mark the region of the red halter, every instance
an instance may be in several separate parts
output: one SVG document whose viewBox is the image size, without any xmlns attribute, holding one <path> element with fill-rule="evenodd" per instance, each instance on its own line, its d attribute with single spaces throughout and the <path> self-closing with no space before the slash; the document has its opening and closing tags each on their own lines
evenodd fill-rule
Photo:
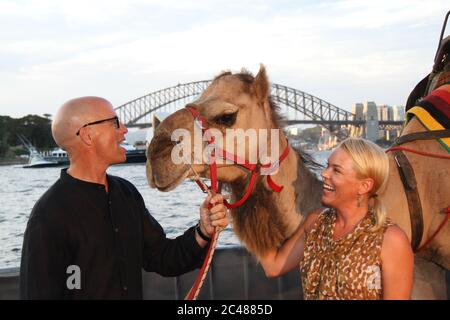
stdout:
<svg viewBox="0 0 450 320">
<path fill-rule="evenodd" d="M 216 156 L 232 161 L 235 164 L 251 172 L 249 183 L 246 191 L 243 197 L 239 200 L 231 204 L 224 200 L 224 203 L 228 209 L 232 209 L 242 205 L 247 200 L 250 195 L 255 183 L 257 175 L 262 173 L 267 174 L 267 181 L 272 190 L 279 193 L 284 187 L 276 184 L 271 177 L 270 173 L 277 169 L 282 161 L 287 157 L 290 149 L 288 144 L 279 159 L 273 163 L 265 164 L 250 164 L 248 161 L 215 146 L 214 141 L 214 137 L 210 134 L 210 129 L 207 125 L 207 121 L 201 116 L 197 109 L 188 106 L 185 108 L 190 111 L 194 118 L 194 123 L 202 129 L 202 133 L 206 138 L 208 143 L 207 147 L 212 147 L 209 166 L 210 168 L 211 186 L 208 187 L 198 179 L 194 180 L 204 192 L 208 192 L 209 189 L 216 193 L 221 193 L 221 183 L 217 181 L 217 175 Z"/>
</svg>

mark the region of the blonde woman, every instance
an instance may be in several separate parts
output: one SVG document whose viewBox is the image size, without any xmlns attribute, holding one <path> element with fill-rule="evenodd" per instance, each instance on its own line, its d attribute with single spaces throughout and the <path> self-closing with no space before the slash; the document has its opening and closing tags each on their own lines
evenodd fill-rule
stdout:
<svg viewBox="0 0 450 320">
<path fill-rule="evenodd" d="M 330 155 L 326 169 L 322 172 L 323 184 L 322 204 L 329 209 L 311 213 L 293 236 L 284 243 L 278 250 L 274 250 L 260 260 L 268 277 L 275 277 L 283 274 L 300 265 L 304 299 L 410 299 L 413 281 L 413 255 L 408 238 L 400 228 L 387 219 L 383 205 L 377 197 L 378 193 L 383 189 L 389 174 L 388 160 L 383 150 L 373 143 L 364 139 L 350 138 L 342 142 Z"/>
</svg>

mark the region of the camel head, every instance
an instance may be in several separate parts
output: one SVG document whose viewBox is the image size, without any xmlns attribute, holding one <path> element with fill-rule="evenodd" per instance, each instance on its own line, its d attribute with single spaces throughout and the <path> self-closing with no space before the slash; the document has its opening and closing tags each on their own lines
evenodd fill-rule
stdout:
<svg viewBox="0 0 450 320">
<path fill-rule="evenodd" d="M 206 121 L 208 127 L 222 149 L 238 155 L 240 158 L 255 164 L 262 161 L 258 155 L 262 152 L 261 148 L 271 148 L 271 129 L 278 129 L 278 116 L 272 111 L 273 105 L 270 100 L 270 85 L 263 65 L 255 77 L 245 70 L 239 73 L 224 72 L 217 76 L 199 98 L 186 107 L 195 108 Z M 201 176 L 209 178 L 210 174 L 208 163 L 207 152 L 204 148 L 206 143 L 202 137 L 201 129 L 195 124 L 193 115 L 188 109 L 184 108 L 170 115 L 156 128 L 154 136 L 147 150 L 147 178 L 150 186 L 162 191 L 169 191 L 175 188 L 185 179 L 193 176 L 194 172 L 191 167 Z M 227 183 L 243 183 L 247 176 L 246 172 L 228 161 L 217 159 L 217 174 L 218 180 Z M 260 129 L 266 129 L 267 135 L 260 135 Z"/>
</svg>

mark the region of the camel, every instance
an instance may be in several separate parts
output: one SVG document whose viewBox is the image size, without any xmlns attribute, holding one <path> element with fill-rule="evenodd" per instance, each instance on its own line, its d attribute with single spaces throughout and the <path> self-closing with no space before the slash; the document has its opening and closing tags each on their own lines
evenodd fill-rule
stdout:
<svg viewBox="0 0 450 320">
<path fill-rule="evenodd" d="M 280 164 L 277 172 L 271 176 L 276 185 L 283 186 L 282 192 L 275 192 L 269 187 L 267 176 L 258 175 L 253 190 L 244 204 L 231 210 L 233 229 L 242 244 L 257 258 L 263 256 L 268 249 L 280 246 L 287 238 L 291 236 L 308 214 L 321 206 L 322 183 L 313 171 L 318 166 L 311 157 L 300 149 L 292 150 Z M 282 129 L 283 120 L 276 105 L 270 97 L 270 85 L 265 69 L 262 64 L 256 77 L 244 70 L 239 73 L 224 72 L 217 76 L 197 100 L 187 106 L 196 109 L 203 116 L 209 127 L 217 130 L 226 135 L 226 128 L 255 129 Z M 171 151 L 181 141 L 171 141 L 171 134 L 174 130 L 182 128 L 193 134 L 195 129 L 194 117 L 186 107 L 170 115 L 156 128 L 154 136 L 147 150 L 147 164 L 146 168 L 149 185 L 162 191 L 169 191 L 177 187 L 183 180 L 191 178 L 196 174 L 209 179 L 211 173 L 210 168 L 205 162 L 190 164 L 176 164 L 171 161 Z M 450 169 L 446 160 L 433 159 L 433 166 L 426 157 L 407 154 L 416 171 L 423 206 L 424 226 L 422 244 L 434 230 L 443 218 L 439 210 L 449 205 L 450 193 Z M 381 199 L 386 204 L 388 215 L 411 237 L 409 213 L 400 179 L 391 155 L 389 155 L 391 168 L 388 186 Z M 247 189 L 249 173 L 232 163 L 217 164 L 217 180 L 227 185 L 234 200 L 241 198 Z M 438 263 L 446 269 L 450 269 L 450 224 L 447 224 L 428 247 L 421 255 L 429 261 Z M 437 153 L 442 152 L 438 143 L 433 140 L 423 142 L 410 142 L 411 147 Z M 417 298 L 445 298 L 445 279 L 443 289 L 439 287 L 437 295 L 434 287 L 426 291 L 426 295 L 421 295 L 424 286 L 414 291 Z M 405 129 L 404 133 L 423 130 L 417 121 L 411 121 Z M 278 141 L 281 151 L 287 147 L 288 142 L 282 130 L 280 130 Z M 258 151 L 247 145 L 245 157 Z M 421 268 L 421 275 L 426 278 L 430 275 Z M 265 145 L 272 145 L 268 137 Z M 186 155 L 193 160 L 193 155 Z M 432 273 L 437 274 L 433 268 Z"/>
</svg>

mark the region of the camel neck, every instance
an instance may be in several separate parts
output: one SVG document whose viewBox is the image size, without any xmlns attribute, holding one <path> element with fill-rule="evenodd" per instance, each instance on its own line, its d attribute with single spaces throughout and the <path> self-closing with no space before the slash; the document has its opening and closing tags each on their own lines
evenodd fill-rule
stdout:
<svg viewBox="0 0 450 320">
<path fill-rule="evenodd" d="M 272 197 L 281 199 L 281 202 L 289 201 L 296 204 L 295 208 L 289 208 L 290 210 L 294 209 L 296 213 L 305 216 L 314 210 L 320 207 L 320 203 L 322 194 L 322 183 L 306 164 L 310 163 L 315 167 L 313 159 L 309 155 L 298 149 L 298 150 L 289 145 L 287 138 L 283 134 L 280 137 L 280 147 L 281 153 L 287 147 L 291 149 L 286 159 L 280 165 L 278 172 L 272 175 L 272 179 L 279 185 L 284 187 L 280 194 L 274 193 Z M 285 211 L 287 208 L 283 208 Z"/>
<path fill-rule="evenodd" d="M 293 234 L 305 216 L 320 206 L 321 190 L 321 183 L 307 167 L 295 150 L 291 150 L 288 156 L 281 164 L 277 173 L 272 176 L 275 183 L 284 187 L 280 192 L 275 192 L 268 186 L 266 176 L 258 176 L 254 189 L 248 199 L 243 205 L 232 210 L 234 230 L 248 249 L 257 255 L 261 254 L 270 248 L 277 247 L 287 238 Z M 243 196 L 248 181 L 241 180 L 231 184 L 233 195 L 238 199 Z M 249 226 L 258 226 L 253 229 Z"/>
<path fill-rule="evenodd" d="M 302 215 L 306 216 L 313 211 L 321 207 L 322 189 L 322 183 L 311 169 L 308 168 L 307 163 L 309 161 L 313 161 L 312 158 L 308 160 L 307 156 L 301 156 L 301 152 L 295 152 L 295 156 L 297 164 L 296 169 L 296 178 L 293 183 L 296 202 L 296 211 Z M 319 166 L 314 163 L 313 162 L 312 167 Z"/>
<path fill-rule="evenodd" d="M 304 159 L 297 151 L 287 144 L 287 140 L 283 136 L 284 148 L 289 147 L 291 149 L 287 157 L 281 162 L 277 171 L 270 177 L 277 185 L 282 187 L 281 192 L 276 192 L 269 186 L 266 176 L 262 175 L 257 178 L 257 181 L 250 197 L 254 197 L 258 198 L 257 205 L 267 206 L 269 202 L 273 208 L 278 212 L 288 212 L 300 216 L 305 216 L 319 207 L 322 193 L 322 183 L 316 176 L 307 166 Z M 248 186 L 248 178 L 232 184 L 233 193 L 239 198 L 244 194 Z"/>
</svg>

